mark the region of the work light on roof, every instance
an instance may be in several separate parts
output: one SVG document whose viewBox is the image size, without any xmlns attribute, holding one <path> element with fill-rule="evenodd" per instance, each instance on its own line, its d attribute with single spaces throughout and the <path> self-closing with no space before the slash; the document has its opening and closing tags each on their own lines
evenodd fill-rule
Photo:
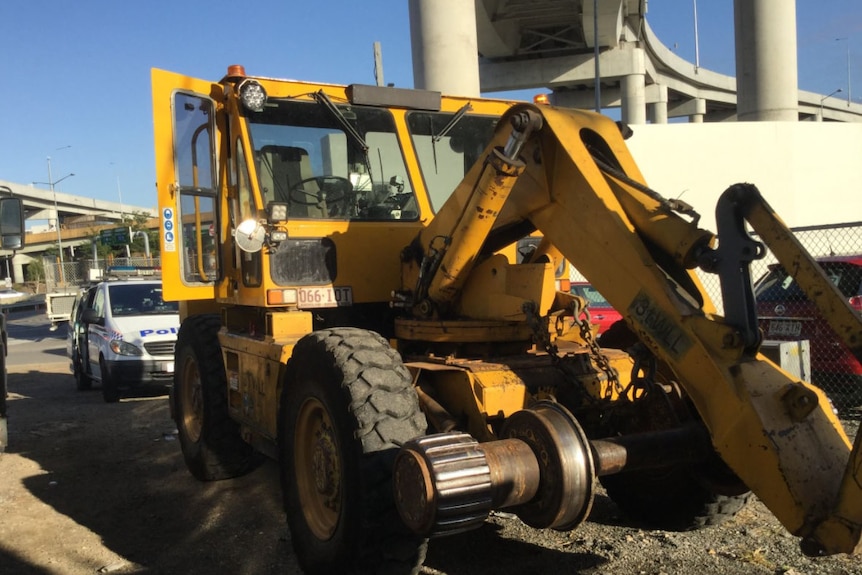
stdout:
<svg viewBox="0 0 862 575">
<path fill-rule="evenodd" d="M 264 108 L 267 97 L 265 90 L 259 82 L 251 79 L 246 79 L 240 83 L 238 89 L 241 101 L 244 107 L 248 110 L 255 112 L 261 112 Z"/>
</svg>

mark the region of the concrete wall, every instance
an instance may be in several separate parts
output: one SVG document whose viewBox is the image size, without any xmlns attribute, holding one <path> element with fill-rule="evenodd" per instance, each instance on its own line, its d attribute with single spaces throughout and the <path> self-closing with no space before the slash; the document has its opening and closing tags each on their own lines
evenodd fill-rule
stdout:
<svg viewBox="0 0 862 575">
<path fill-rule="evenodd" d="M 730 123 L 680 124 L 656 124 L 633 126 L 634 135 L 627 143 L 649 186 L 667 198 L 681 198 L 695 207 L 702 217 L 701 226 L 715 231 L 714 209 L 719 196 L 730 185 L 740 182 L 752 182 L 786 223 L 790 227 L 862 221 L 862 124 L 798 122 L 735 122 Z"/>
</svg>

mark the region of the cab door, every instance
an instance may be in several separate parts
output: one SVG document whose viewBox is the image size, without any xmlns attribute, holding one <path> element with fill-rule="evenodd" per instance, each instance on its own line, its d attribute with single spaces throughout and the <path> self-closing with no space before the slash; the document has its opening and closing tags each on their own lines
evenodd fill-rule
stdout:
<svg viewBox="0 0 862 575">
<path fill-rule="evenodd" d="M 217 102 L 221 101 L 222 86 L 216 84 L 157 69 L 151 71 L 157 191 L 160 219 L 160 242 L 164 298 L 173 301 L 211 299 L 215 298 L 215 285 L 221 274 L 218 245 L 219 215 L 219 182 L 218 157 L 221 141 L 217 117 Z"/>
<path fill-rule="evenodd" d="M 85 364 L 90 366 L 88 372 L 101 380 L 102 376 L 100 359 L 110 343 L 111 334 L 104 324 L 105 314 L 106 286 L 100 286 L 92 289 L 92 294 L 88 294 L 85 312 L 89 308 L 94 319 L 99 318 L 101 323 L 91 322 L 87 323 L 85 342 L 87 350 Z"/>
</svg>

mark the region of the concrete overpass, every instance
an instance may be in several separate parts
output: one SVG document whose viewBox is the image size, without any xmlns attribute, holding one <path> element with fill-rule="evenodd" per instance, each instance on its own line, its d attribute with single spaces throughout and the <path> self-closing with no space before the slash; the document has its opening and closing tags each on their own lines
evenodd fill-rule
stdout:
<svg viewBox="0 0 862 575">
<path fill-rule="evenodd" d="M 629 124 L 666 123 L 669 119 L 683 117 L 692 122 L 747 120 L 824 120 L 862 123 L 862 106 L 797 89 L 795 2 L 784 0 L 737 0 L 735 4 L 737 79 L 699 67 L 677 56 L 658 39 L 648 24 L 647 0 L 598 0 L 596 13 L 593 0 L 454 0 L 411 0 L 410 9 L 415 87 L 465 95 L 523 89 L 550 90 L 552 104 L 594 110 L 597 76 L 602 109 L 621 108 L 621 119 Z"/>
<path fill-rule="evenodd" d="M 25 241 L 25 247 L 17 251 L 11 263 L 14 268 L 14 277 L 18 282 L 23 280 L 22 266 L 31 261 L 33 255 L 39 254 L 61 242 L 65 257 L 71 261 L 75 254 L 75 249 L 90 249 L 93 236 L 103 229 L 117 227 L 124 217 L 128 218 L 135 214 L 142 214 L 151 219 L 150 227 L 157 228 L 157 209 L 153 207 L 144 207 L 57 192 L 55 196 L 51 191 L 37 188 L 32 185 L 26 185 L 0 180 L 0 186 L 5 186 L 12 190 L 12 195 L 23 199 L 26 220 L 47 220 L 48 230 L 40 232 L 28 231 Z M 8 257 L 12 253 L 1 253 L 0 257 Z M 10 195 L 2 189 L 0 196 Z M 0 275 L 5 274 L 7 270 L 0 268 Z"/>
<path fill-rule="evenodd" d="M 723 189 L 737 182 L 754 182 L 789 226 L 803 226 L 842 223 L 859 219 L 853 210 L 862 180 L 862 106 L 797 89 L 795 0 L 734 0 L 734 28 L 737 78 L 714 73 L 675 56 L 649 29 L 645 0 L 597 0 L 598 10 L 593 13 L 593 0 L 409 0 L 415 87 L 472 97 L 484 92 L 520 89 L 551 90 L 553 104 L 593 109 L 597 51 L 602 108 L 620 107 L 620 118 L 633 126 L 634 135 L 626 142 L 651 188 L 668 197 L 683 196 L 702 213 L 701 227 L 715 229 L 713 207 Z M 672 117 L 685 117 L 690 121 L 667 123 Z M 839 120 L 815 123 L 801 120 Z"/>
</svg>

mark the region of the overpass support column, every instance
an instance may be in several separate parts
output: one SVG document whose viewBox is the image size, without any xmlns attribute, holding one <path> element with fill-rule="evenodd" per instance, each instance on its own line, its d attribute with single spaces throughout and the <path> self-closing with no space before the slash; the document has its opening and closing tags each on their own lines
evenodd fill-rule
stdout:
<svg viewBox="0 0 862 575">
<path fill-rule="evenodd" d="M 455 0 L 410 0 L 409 5 L 410 28 L 415 88 L 439 91 L 450 95 L 469 96 L 480 96 L 478 57 L 478 47 L 475 5 L 473 1 Z"/>
<path fill-rule="evenodd" d="M 650 98 L 650 102 L 648 110 L 649 121 L 654 124 L 666 124 L 668 120 L 667 87 L 659 84 L 655 84 L 651 87 Z"/>
<path fill-rule="evenodd" d="M 23 271 L 23 265 L 30 263 L 35 260 L 32 257 L 21 254 L 17 254 L 11 258 L 12 270 L 12 276 L 16 282 L 24 283 L 25 279 Z"/>
<path fill-rule="evenodd" d="M 622 121 L 629 124 L 646 124 L 646 101 L 645 78 L 644 74 L 637 73 L 624 76 L 621 81 L 622 95 Z"/>
<path fill-rule="evenodd" d="M 738 121 L 798 121 L 798 95 L 796 29 L 796 2 L 785 0 L 734 0 L 734 13 L 738 114 Z"/>
<path fill-rule="evenodd" d="M 658 124 L 666 124 L 668 120 L 667 102 L 658 102 L 650 104 L 651 123 Z"/>
</svg>

